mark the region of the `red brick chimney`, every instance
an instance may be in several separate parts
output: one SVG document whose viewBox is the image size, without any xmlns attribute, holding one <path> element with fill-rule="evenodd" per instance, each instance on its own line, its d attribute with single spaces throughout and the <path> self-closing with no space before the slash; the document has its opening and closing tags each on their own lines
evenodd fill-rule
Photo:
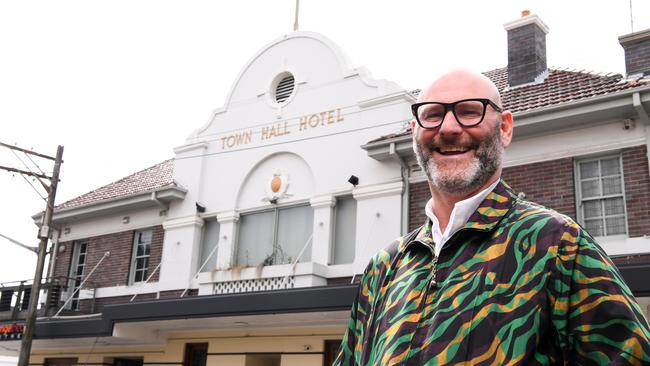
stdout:
<svg viewBox="0 0 650 366">
<path fill-rule="evenodd" d="M 523 10 L 521 18 L 504 24 L 504 27 L 507 32 L 508 44 L 508 83 L 510 87 L 514 87 L 543 80 L 547 74 L 546 49 L 546 41 L 545 37 L 549 29 L 541 20 L 537 15 L 531 15 L 528 10 Z"/>
<path fill-rule="evenodd" d="M 625 57 L 626 73 L 628 77 L 641 77 L 646 75 L 650 75 L 650 29 L 645 30 L 625 35 L 619 37 L 619 42 L 624 49 Z"/>
</svg>

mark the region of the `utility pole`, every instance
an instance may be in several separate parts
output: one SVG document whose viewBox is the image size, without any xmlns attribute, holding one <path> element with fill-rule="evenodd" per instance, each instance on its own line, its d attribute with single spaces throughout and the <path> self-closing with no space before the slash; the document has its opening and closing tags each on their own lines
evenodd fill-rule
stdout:
<svg viewBox="0 0 650 366">
<path fill-rule="evenodd" d="M 0 145 L 15 150 L 55 161 L 51 178 L 44 174 L 40 174 L 28 171 L 0 166 L 1 169 L 26 175 L 31 176 L 38 179 L 48 193 L 47 202 L 41 226 L 39 230 L 38 237 L 40 241 L 38 248 L 38 258 L 28 308 L 26 324 L 21 343 L 21 348 L 18 362 L 18 366 L 28 366 L 31 350 L 32 342 L 36 319 L 41 281 L 47 249 L 47 245 L 51 231 L 52 218 L 59 179 L 60 168 L 62 163 L 63 146 L 58 146 L 57 153 L 55 158 L 2 143 Z M 40 178 L 49 179 L 50 185 L 45 184 Z"/>
</svg>

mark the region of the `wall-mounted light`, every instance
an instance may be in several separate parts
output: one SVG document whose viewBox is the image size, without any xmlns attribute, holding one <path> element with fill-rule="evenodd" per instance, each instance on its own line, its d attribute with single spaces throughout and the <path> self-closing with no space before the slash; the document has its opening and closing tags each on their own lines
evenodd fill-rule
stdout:
<svg viewBox="0 0 650 366">
<path fill-rule="evenodd" d="M 70 234 L 71 230 L 69 227 L 65 227 L 63 230 L 63 233 L 67 235 L 68 234 Z"/>
<path fill-rule="evenodd" d="M 635 128 L 635 122 L 633 119 L 629 118 L 622 120 L 622 128 L 625 130 L 630 130 Z"/>
<path fill-rule="evenodd" d="M 355 175 L 351 175 L 348 180 L 349 183 L 356 187 L 359 183 L 359 178 L 356 176 Z"/>
<path fill-rule="evenodd" d="M 128 216 L 124 216 L 122 219 L 122 223 L 124 224 L 128 224 L 130 221 L 130 217 Z"/>
<path fill-rule="evenodd" d="M 66 248 L 67 247 L 63 244 L 59 244 L 57 249 L 58 251 L 58 253 L 62 253 L 65 252 Z"/>
<path fill-rule="evenodd" d="M 198 203 L 200 202 L 195 202 L 196 207 L 196 211 L 199 213 L 203 213 L 207 210 L 206 209 L 205 205 Z"/>
</svg>

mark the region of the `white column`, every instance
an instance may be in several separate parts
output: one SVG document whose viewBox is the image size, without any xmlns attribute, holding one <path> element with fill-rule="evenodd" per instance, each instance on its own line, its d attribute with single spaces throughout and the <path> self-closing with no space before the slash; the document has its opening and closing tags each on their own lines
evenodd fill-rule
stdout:
<svg viewBox="0 0 650 366">
<path fill-rule="evenodd" d="M 322 196 L 317 196 L 311 199 L 310 203 L 314 211 L 314 216 L 312 246 L 312 262 L 328 265 L 331 257 L 332 235 L 332 228 L 333 208 L 336 203 L 336 199 L 330 195 L 324 195 Z"/>
<path fill-rule="evenodd" d="M 357 222 L 354 270 L 356 274 L 361 273 L 367 264 L 371 256 L 400 236 L 401 216 L 400 208 L 401 206 L 403 183 L 400 178 L 394 181 L 375 185 L 356 187 L 353 191 L 353 196 L 357 201 Z"/>
<path fill-rule="evenodd" d="M 217 270 L 226 270 L 232 268 L 234 264 L 237 240 L 236 233 L 237 235 L 237 223 L 239 220 L 239 213 L 235 211 L 228 211 L 217 214 L 217 220 L 220 226 L 220 235 L 217 253 L 217 262 L 216 266 Z"/>
<path fill-rule="evenodd" d="M 186 288 L 198 269 L 198 260 L 200 253 L 200 241 L 203 223 L 203 220 L 197 216 L 191 216 L 189 217 L 179 218 L 168 220 L 163 223 L 165 234 L 160 271 L 160 278 L 159 282 L 161 291 Z"/>
</svg>

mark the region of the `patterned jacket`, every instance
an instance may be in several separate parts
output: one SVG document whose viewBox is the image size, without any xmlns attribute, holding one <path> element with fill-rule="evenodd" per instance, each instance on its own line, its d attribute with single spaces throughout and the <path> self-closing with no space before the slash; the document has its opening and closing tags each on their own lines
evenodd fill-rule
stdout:
<svg viewBox="0 0 650 366">
<path fill-rule="evenodd" d="M 445 365 L 449 364 L 484 365 L 650 365 L 650 332 L 647 321 L 626 284 L 612 262 L 589 234 L 568 217 L 517 197 L 502 180 L 479 206 L 464 226 L 450 238 L 437 259 L 434 255 L 430 222 L 411 234 L 398 240 L 372 258 L 361 280 L 358 297 L 353 305 L 351 317 L 335 365 Z"/>
</svg>

